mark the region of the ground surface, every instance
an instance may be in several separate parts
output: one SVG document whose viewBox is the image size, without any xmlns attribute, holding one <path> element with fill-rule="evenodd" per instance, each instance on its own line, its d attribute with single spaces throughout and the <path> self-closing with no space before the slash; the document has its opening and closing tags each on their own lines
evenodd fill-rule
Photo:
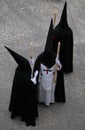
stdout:
<svg viewBox="0 0 85 130">
<path fill-rule="evenodd" d="M 65 80 L 66 100 L 66 104 L 56 103 L 47 108 L 43 105 L 39 105 L 39 119 L 37 120 L 37 124 L 35 128 L 30 126 L 26 127 L 24 123 L 19 121 L 19 119 L 13 120 L 10 119 L 10 114 L 8 111 L 8 109 L 10 98 L 12 82 L 14 74 L 15 69 L 17 65 L 15 62 L 6 50 L 5 51 L 4 45 L 6 45 L 24 56 L 28 58 L 30 56 L 31 52 L 35 57 L 36 58 L 38 54 L 42 51 L 43 51 L 50 22 L 50 19 L 53 15 L 56 10 L 57 10 L 58 14 L 56 24 L 57 24 L 61 14 L 63 6 L 65 1 L 63 0 L 0 0 L 0 130 L 85 130 L 85 1 L 83 0 L 67 0 L 68 22 L 73 31 L 74 35 L 74 72 L 71 74 L 65 75 Z M 31 48 L 30 43 L 33 42 L 33 47 L 34 48 L 30 49 Z"/>
</svg>

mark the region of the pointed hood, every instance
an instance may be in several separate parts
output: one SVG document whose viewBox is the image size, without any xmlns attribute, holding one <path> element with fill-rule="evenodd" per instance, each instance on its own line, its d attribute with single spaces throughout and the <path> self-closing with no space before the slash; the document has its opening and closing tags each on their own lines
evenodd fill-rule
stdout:
<svg viewBox="0 0 85 130">
<path fill-rule="evenodd" d="M 52 39 L 53 31 L 53 19 L 51 19 L 51 20 L 48 33 L 46 42 L 45 49 L 43 55 L 42 63 L 47 67 L 49 68 L 53 66 L 55 63 L 55 56 L 53 52 L 53 37 Z"/>
<path fill-rule="evenodd" d="M 26 70 L 31 70 L 31 68 L 28 60 L 22 56 L 15 52 L 9 48 L 5 46 L 5 47 L 9 52 L 12 56 L 16 62 L 20 67 L 21 69 L 25 71 Z"/>
<path fill-rule="evenodd" d="M 64 6 L 61 17 L 59 24 L 61 26 L 66 28 L 68 26 L 67 17 L 67 2 L 65 2 Z"/>
<path fill-rule="evenodd" d="M 51 20 L 48 33 L 46 42 L 45 49 L 44 51 L 47 52 L 48 51 L 52 52 L 52 46 L 53 46 L 52 42 L 53 44 L 52 39 L 53 27 L 53 19 L 51 19 Z"/>
</svg>

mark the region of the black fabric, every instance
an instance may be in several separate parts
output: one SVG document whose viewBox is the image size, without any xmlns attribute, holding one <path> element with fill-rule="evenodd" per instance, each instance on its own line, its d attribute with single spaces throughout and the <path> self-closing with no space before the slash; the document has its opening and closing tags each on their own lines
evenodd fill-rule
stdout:
<svg viewBox="0 0 85 130">
<path fill-rule="evenodd" d="M 61 61 L 63 66 L 63 70 L 65 73 L 69 73 L 73 72 L 73 32 L 71 28 L 69 26 L 67 22 L 67 13 L 66 8 L 67 10 L 66 6 L 67 8 L 67 3 L 66 1 L 64 7 L 59 24 L 57 25 L 56 26 L 53 31 L 53 52 L 55 52 L 56 54 L 57 48 L 56 50 L 58 42 L 60 41 L 61 45 L 60 52 L 60 56 L 62 60 Z"/>
<path fill-rule="evenodd" d="M 55 63 L 55 54 L 51 52 L 42 52 L 37 58 L 35 62 L 34 68 L 34 72 L 36 70 L 40 70 L 40 65 L 41 63 L 45 65 L 47 68 L 51 68 Z"/>
<path fill-rule="evenodd" d="M 24 102 L 23 113 L 22 119 L 24 119 L 26 123 L 27 127 L 29 125 L 35 126 L 36 124 L 36 117 L 38 117 L 38 113 L 37 100 L 37 94 L 36 96 L 37 92 L 37 85 L 33 85 L 35 84 L 31 81 L 29 81 L 27 87 L 26 86 L 25 91 L 24 100 L 25 98 Z"/>
<path fill-rule="evenodd" d="M 55 32 L 53 33 L 54 37 L 53 44 L 53 50 L 56 54 L 56 50 L 58 42 L 60 41 L 61 45 L 60 49 L 60 53 L 62 61 L 63 69 L 65 73 L 69 73 L 73 72 L 73 34 L 71 29 L 69 28 L 64 32 L 62 33 L 60 28 L 58 25 L 56 28 L 56 32 L 54 29 Z"/>
<path fill-rule="evenodd" d="M 60 26 L 64 28 L 66 28 L 68 26 L 67 17 L 67 3 L 66 0 L 62 11 L 61 17 L 59 23 Z"/>
<path fill-rule="evenodd" d="M 5 47 L 9 52 L 19 66 L 23 71 L 28 71 L 28 69 L 31 69 L 29 62 L 26 58 L 15 52 L 6 46 Z"/>
<path fill-rule="evenodd" d="M 60 102 L 64 102 L 62 103 L 66 102 L 65 94 L 65 90 L 64 77 L 63 64 L 63 50 L 64 52 L 63 48 L 63 44 L 60 45 L 59 59 L 62 66 L 61 70 L 58 71 L 57 80 L 55 90 L 55 101 Z M 57 45 L 54 47 L 57 48 L 58 44 L 54 44 Z M 55 48 L 55 53 L 56 53 L 56 49 Z"/>
<path fill-rule="evenodd" d="M 45 50 L 43 51 L 47 52 L 50 51 L 48 52 L 52 52 L 53 44 L 52 38 L 53 28 L 53 20 L 52 18 L 50 24 L 47 37 L 46 41 Z"/>
<path fill-rule="evenodd" d="M 65 92 L 64 79 L 63 73 L 63 69 L 62 68 L 59 72 L 58 70 L 57 80 L 55 90 L 55 101 L 58 102 L 65 103 L 66 101 Z"/>
<path fill-rule="evenodd" d="M 16 116 L 20 116 L 22 121 L 24 121 L 28 127 L 29 124 L 30 125 L 35 126 L 36 124 L 36 117 L 38 117 L 38 113 L 37 98 L 37 85 L 33 85 L 35 84 L 31 81 L 31 74 L 32 72 L 31 67 L 28 60 L 15 52 L 7 47 L 6 48 L 10 53 L 18 64 L 17 68 L 16 68 L 14 77 L 13 82 L 10 101 L 9 108 L 10 113 L 11 111 L 11 117 L 13 120 Z"/>
<path fill-rule="evenodd" d="M 21 69 L 20 71 L 19 65 L 16 70 L 13 83 L 11 97 L 10 101 L 9 110 L 12 114 L 12 117 L 21 116 L 22 120 L 23 118 L 26 123 L 26 125 L 33 125 L 34 127 L 34 123 L 36 126 L 36 117 L 38 117 L 38 110 L 36 97 L 38 96 L 36 94 L 37 90 L 37 86 L 35 85 L 34 84 L 30 79 L 31 77 L 31 72 L 23 72 Z"/>
</svg>

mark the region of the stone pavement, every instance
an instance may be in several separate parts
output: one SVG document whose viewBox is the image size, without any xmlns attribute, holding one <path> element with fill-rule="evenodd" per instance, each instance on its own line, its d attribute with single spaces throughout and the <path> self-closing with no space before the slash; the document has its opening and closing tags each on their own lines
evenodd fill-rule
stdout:
<svg viewBox="0 0 85 130">
<path fill-rule="evenodd" d="M 63 0 L 0 0 L 0 130 L 85 130 L 85 1 L 83 0 L 67 0 L 68 22 L 73 31 L 74 35 L 74 72 L 65 76 L 66 103 L 64 104 L 60 103 L 56 103 L 47 108 L 43 105 L 39 105 L 39 120 L 38 118 L 36 127 L 30 127 L 32 126 L 27 127 L 26 128 L 25 123 L 19 121 L 19 119 L 13 120 L 10 119 L 10 114 L 8 111 L 8 109 L 10 98 L 12 82 L 14 74 L 15 69 L 17 65 L 15 62 L 6 50 L 5 51 L 4 45 L 6 45 L 12 49 L 13 49 L 24 56 L 28 58 L 32 52 L 35 57 L 36 58 L 39 53 L 43 50 L 45 44 L 48 28 L 49 28 L 50 20 L 56 10 L 57 10 L 58 14 L 56 24 L 57 24 L 61 14 L 63 6 L 65 1 Z M 33 47 L 34 48 L 30 49 L 31 47 L 30 43 L 33 42 Z"/>
</svg>

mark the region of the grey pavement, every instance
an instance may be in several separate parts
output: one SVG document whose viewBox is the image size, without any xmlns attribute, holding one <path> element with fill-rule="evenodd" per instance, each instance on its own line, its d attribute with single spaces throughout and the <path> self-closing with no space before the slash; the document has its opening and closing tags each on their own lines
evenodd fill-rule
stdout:
<svg viewBox="0 0 85 130">
<path fill-rule="evenodd" d="M 68 22 L 70 27 L 72 28 L 74 36 L 74 58 L 73 62 L 74 68 L 74 72 L 65 76 L 65 83 L 66 99 L 66 103 L 64 104 L 60 103 L 56 103 L 48 107 L 42 106 L 44 105 L 39 105 L 39 118 L 37 119 L 37 123 L 36 127 L 31 127 L 33 126 L 26 127 L 25 123 L 19 121 L 21 120 L 17 118 L 15 120 L 11 120 L 10 117 L 10 113 L 8 112 L 8 108 L 10 99 L 11 89 L 15 69 L 17 65 L 13 59 L 7 51 L 5 50 L 4 45 L 8 45 L 7 46 L 21 54 L 27 58 L 29 58 L 30 54 L 32 53 L 35 58 L 36 58 L 38 54 L 42 51 L 43 51 L 49 26 L 50 22 L 50 18 L 53 17 L 54 12 L 57 11 L 58 15 L 57 16 L 56 24 L 57 24 L 61 14 L 63 7 L 65 1 L 63 0 L 0 0 L 0 130 L 85 130 L 85 1 L 83 0 L 67 0 L 67 4 Z M 31 49 L 31 42 L 33 42 L 33 46 Z"/>
</svg>

